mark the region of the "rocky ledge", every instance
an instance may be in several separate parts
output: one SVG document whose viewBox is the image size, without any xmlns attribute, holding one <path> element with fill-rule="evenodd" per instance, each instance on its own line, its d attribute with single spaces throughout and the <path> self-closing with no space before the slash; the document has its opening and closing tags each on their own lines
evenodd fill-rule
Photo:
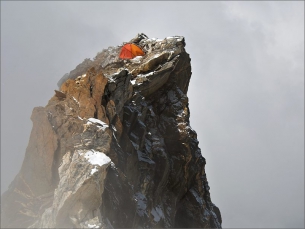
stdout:
<svg viewBox="0 0 305 229">
<path fill-rule="evenodd" d="M 122 46 L 110 47 L 97 54 L 93 60 L 87 59 L 59 81 L 57 90 L 46 106 L 34 108 L 32 115 L 33 127 L 21 170 L 2 197 L 2 206 L 1 213 L 2 227 L 59 228 L 214 228 L 221 228 L 221 218 L 220 211 L 211 201 L 205 169 L 205 160 L 199 148 L 196 132 L 190 127 L 187 91 L 191 75 L 190 57 L 185 50 L 185 39 L 179 35 L 162 39 L 149 39 L 145 34 L 138 34 L 132 41 L 144 50 L 145 55 L 128 60 L 119 59 L 119 53 Z"/>
</svg>

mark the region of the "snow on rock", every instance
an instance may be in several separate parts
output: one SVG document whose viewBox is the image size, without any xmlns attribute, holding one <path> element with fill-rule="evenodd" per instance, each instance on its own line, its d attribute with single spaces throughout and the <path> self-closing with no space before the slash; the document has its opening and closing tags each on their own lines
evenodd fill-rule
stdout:
<svg viewBox="0 0 305 229">
<path fill-rule="evenodd" d="M 75 99 L 76 98 L 72 96 L 73 100 L 79 105 L 79 102 Z"/>
<path fill-rule="evenodd" d="M 158 53 L 156 54 L 150 58 L 150 60 L 158 58 L 162 55 L 162 53 Z"/>
<path fill-rule="evenodd" d="M 88 151 L 87 151 L 84 156 L 92 165 L 97 165 L 101 166 L 105 164 L 107 164 L 111 162 L 111 159 L 107 156 L 104 153 L 92 150 Z M 92 175 L 92 170 L 91 173 Z"/>
<path fill-rule="evenodd" d="M 161 206 L 158 206 L 154 208 L 151 210 L 151 213 L 154 217 L 154 221 L 159 222 L 161 218 L 165 218 L 165 217 L 161 208 L 159 207 Z"/>
<path fill-rule="evenodd" d="M 130 62 L 135 63 L 141 63 L 141 62 L 143 58 L 143 56 L 137 56 L 132 59 L 130 59 Z"/>
<path fill-rule="evenodd" d="M 102 121 L 98 119 L 93 118 L 89 118 L 88 121 L 93 123 L 97 123 L 103 126 L 109 126 L 107 124 Z"/>
<path fill-rule="evenodd" d="M 147 203 L 146 205 L 147 200 L 145 195 L 139 192 L 137 192 L 134 197 L 137 203 L 137 211 L 138 215 L 142 217 L 146 212 Z"/>
<path fill-rule="evenodd" d="M 111 78 L 113 77 L 108 77 L 108 81 L 111 83 L 115 83 L 115 79 Z"/>
<path fill-rule="evenodd" d="M 117 130 L 113 124 L 112 127 L 113 131 L 117 132 Z"/>
<path fill-rule="evenodd" d="M 138 74 L 137 78 L 147 78 L 148 76 L 152 76 L 154 74 L 154 70 L 153 72 L 150 72 L 146 74 Z"/>
<path fill-rule="evenodd" d="M 191 190 L 190 188 L 190 191 L 195 198 L 197 202 L 201 205 L 203 205 L 204 204 L 202 199 L 198 194 L 196 190 L 192 188 Z"/>
<path fill-rule="evenodd" d="M 111 161 L 110 165 L 112 168 L 116 168 L 115 164 L 112 162 Z"/>
<path fill-rule="evenodd" d="M 91 171 L 91 175 L 92 175 L 99 170 L 97 169 L 96 165 Z"/>
<path fill-rule="evenodd" d="M 146 74 L 138 74 L 136 78 L 136 79 L 130 81 L 132 85 L 140 85 L 144 82 L 150 79 L 146 78 L 152 76 L 156 73 L 153 71 L 151 72 L 150 72 Z"/>
<path fill-rule="evenodd" d="M 88 224 L 88 228 L 99 228 L 99 226 L 95 224 Z"/>
<path fill-rule="evenodd" d="M 92 123 L 97 124 L 100 128 L 104 130 L 108 127 L 109 127 L 106 123 L 98 119 L 93 118 L 89 118 L 87 124 L 91 124 Z"/>
<path fill-rule="evenodd" d="M 146 43 L 153 42 L 158 42 L 162 41 L 162 39 L 156 38 L 148 38 L 147 40 L 146 38 Z"/>
</svg>

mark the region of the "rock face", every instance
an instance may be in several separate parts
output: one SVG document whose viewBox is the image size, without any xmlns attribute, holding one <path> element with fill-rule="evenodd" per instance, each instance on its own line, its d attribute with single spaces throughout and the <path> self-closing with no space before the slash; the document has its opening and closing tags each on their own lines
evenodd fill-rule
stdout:
<svg viewBox="0 0 305 229">
<path fill-rule="evenodd" d="M 211 202 L 208 183 L 205 172 L 205 161 L 198 146 L 196 132 L 190 127 L 187 91 L 191 73 L 190 57 L 185 50 L 185 41 L 183 37 L 177 36 L 161 39 L 149 39 L 145 34 L 140 34 L 131 40 L 145 51 L 145 56 L 127 60 L 118 59 L 121 46 L 111 47 L 97 54 L 94 60 L 87 59 L 59 81 L 60 88 L 50 100 L 46 107 L 35 107 L 32 115 L 33 127 L 22 168 L 10 186 L 8 191 L 3 194 L 1 215 L 2 227 L 59 228 L 197 228 L 221 228 L 221 217 L 219 209 Z"/>
</svg>

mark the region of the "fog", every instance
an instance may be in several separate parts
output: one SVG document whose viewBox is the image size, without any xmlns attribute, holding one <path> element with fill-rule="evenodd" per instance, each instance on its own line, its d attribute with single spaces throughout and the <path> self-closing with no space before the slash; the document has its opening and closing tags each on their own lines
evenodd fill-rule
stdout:
<svg viewBox="0 0 305 229">
<path fill-rule="evenodd" d="M 192 76 L 188 92 L 192 127 L 197 132 L 202 155 L 207 159 L 206 172 L 209 183 L 212 202 L 218 206 L 222 214 L 224 228 L 304 228 L 304 1 L 258 1 L 254 2 L 242 1 L 196 1 L 192 2 L 180 1 L 163 2 L 159 1 L 111 2 L 103 1 L 85 2 L 57 1 L 33 2 L 1 1 L 1 193 L 7 190 L 9 184 L 20 170 L 32 126 L 30 118 L 33 107 L 45 106 L 57 87 L 57 82 L 65 73 L 69 72 L 86 58 L 92 58 L 100 51 L 109 46 L 116 46 L 128 41 L 143 31 L 148 37 L 162 38 L 177 35 L 185 36 L 186 50 L 191 56 Z"/>
</svg>

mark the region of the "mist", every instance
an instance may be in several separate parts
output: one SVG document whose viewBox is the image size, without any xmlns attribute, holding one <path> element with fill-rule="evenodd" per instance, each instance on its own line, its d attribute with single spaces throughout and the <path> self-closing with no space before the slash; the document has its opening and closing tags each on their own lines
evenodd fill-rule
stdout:
<svg viewBox="0 0 305 229">
<path fill-rule="evenodd" d="M 197 132 L 202 155 L 206 158 L 206 172 L 210 187 L 211 199 L 220 209 L 223 221 L 222 228 L 304 228 L 304 1 L 212 2 L 207 1 L 179 2 L 120 2 L 116 1 L 72 2 L 31 2 L 1 1 L 1 195 L 6 189 L 20 170 L 32 127 L 31 114 L 34 107 L 45 106 L 53 95 L 59 79 L 66 73 L 71 71 L 86 58 L 93 58 L 96 54 L 109 46 L 116 46 L 128 41 L 142 32 L 148 36 L 162 39 L 169 36 L 180 35 L 185 37 L 186 51 L 191 55 L 192 75 L 188 92 L 192 128 Z"/>
</svg>

